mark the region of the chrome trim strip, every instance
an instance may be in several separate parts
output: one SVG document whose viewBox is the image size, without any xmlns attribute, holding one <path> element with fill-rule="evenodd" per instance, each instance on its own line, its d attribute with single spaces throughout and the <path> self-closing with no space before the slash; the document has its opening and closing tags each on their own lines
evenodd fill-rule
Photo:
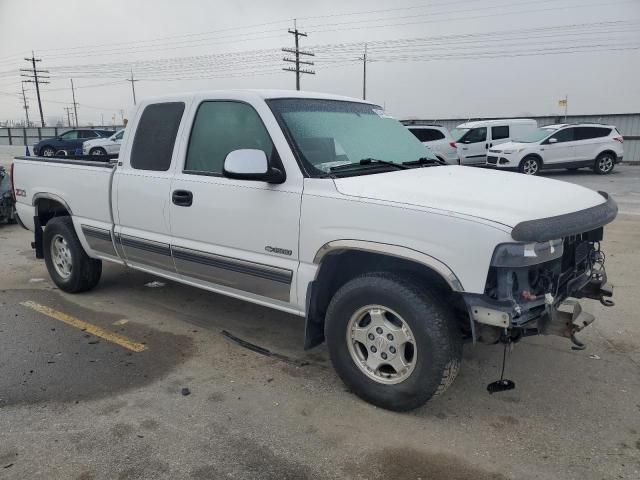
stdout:
<svg viewBox="0 0 640 480">
<path fill-rule="evenodd" d="M 119 243 L 123 249 L 124 255 L 123 259 L 132 262 L 136 262 L 140 264 L 165 270 L 175 272 L 175 267 L 169 244 L 129 236 L 120 234 L 118 237 Z"/>
<path fill-rule="evenodd" d="M 231 287 L 240 290 L 284 301 L 289 301 L 293 272 L 289 270 L 234 258 L 184 248 L 172 246 L 172 252 L 178 273 L 193 278 L 219 285 Z"/>
<path fill-rule="evenodd" d="M 104 229 L 87 225 L 81 225 L 81 229 L 90 248 L 97 252 L 113 256 L 116 256 L 116 252 L 114 248 L 111 235 L 109 230 Z"/>
<path fill-rule="evenodd" d="M 464 289 L 460 281 L 454 273 L 447 265 L 433 257 L 418 251 L 405 247 L 389 244 L 359 240 L 345 239 L 329 242 L 321 247 L 316 254 L 314 258 L 314 264 L 320 264 L 326 255 L 343 250 L 354 250 L 365 251 L 384 254 L 408 260 L 422 264 L 435 271 L 446 281 L 453 291 L 459 292 L 463 292 Z"/>
</svg>

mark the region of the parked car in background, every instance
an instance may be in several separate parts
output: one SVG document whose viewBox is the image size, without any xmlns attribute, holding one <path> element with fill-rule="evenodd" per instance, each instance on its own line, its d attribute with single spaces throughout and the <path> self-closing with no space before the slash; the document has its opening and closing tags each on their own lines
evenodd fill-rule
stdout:
<svg viewBox="0 0 640 480">
<path fill-rule="evenodd" d="M 505 169 L 518 169 L 521 173 L 536 175 L 543 169 L 563 168 L 574 169 L 589 167 L 599 174 L 607 174 L 613 171 L 615 164 L 623 160 L 623 137 L 614 125 L 583 123 L 581 124 L 561 124 L 545 126 L 531 132 L 520 139 L 505 143 L 489 149 L 487 164 L 493 167 Z"/>
<path fill-rule="evenodd" d="M 61 151 L 65 154 L 73 154 L 77 149 L 81 149 L 84 141 L 96 138 L 106 138 L 111 136 L 115 132 L 107 130 L 87 129 L 74 129 L 69 130 L 58 136 L 41 140 L 33 146 L 33 151 L 35 155 L 46 156 L 50 157 L 54 156 Z"/>
<path fill-rule="evenodd" d="M 438 125 L 411 125 L 407 127 L 419 141 L 429 148 L 432 152 L 442 163 L 451 164 L 460 164 L 460 161 L 455 143 L 449 132 L 445 127 Z"/>
<path fill-rule="evenodd" d="M 85 141 L 82 146 L 82 153 L 85 155 L 107 155 L 118 154 L 120 149 L 124 133 L 124 129 L 121 129 L 109 137 L 105 138 L 101 137 Z"/>
<path fill-rule="evenodd" d="M 461 164 L 466 165 L 484 165 L 486 162 L 487 151 L 493 146 L 510 141 L 513 137 L 521 137 L 537 128 L 537 122 L 532 119 L 500 119 L 496 120 L 485 120 L 469 122 L 459 125 L 450 132 L 457 146 Z"/>
</svg>

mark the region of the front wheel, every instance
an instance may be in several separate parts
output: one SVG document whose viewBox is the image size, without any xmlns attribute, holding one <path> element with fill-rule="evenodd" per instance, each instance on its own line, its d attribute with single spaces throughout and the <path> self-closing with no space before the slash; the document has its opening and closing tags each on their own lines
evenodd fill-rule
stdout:
<svg viewBox="0 0 640 480">
<path fill-rule="evenodd" d="M 343 381 L 356 395 L 373 404 L 390 410 L 405 411 L 419 407 L 435 395 L 442 393 L 449 387 L 457 375 L 462 355 L 462 338 L 457 328 L 456 319 L 450 310 L 433 295 L 416 281 L 388 273 L 372 273 L 355 278 L 340 288 L 331 301 L 327 312 L 325 330 L 330 356 L 335 369 Z"/>
<path fill-rule="evenodd" d="M 529 175 L 536 175 L 540 172 L 541 163 L 539 159 L 535 157 L 526 157 L 520 162 L 519 169 L 520 172 Z"/>
<path fill-rule="evenodd" d="M 104 148 L 100 147 L 94 147 L 89 151 L 89 155 L 95 156 L 99 156 L 106 155 L 106 152 Z"/>
<path fill-rule="evenodd" d="M 42 150 L 41 155 L 47 157 L 51 157 L 55 156 L 56 152 L 56 151 L 53 147 L 49 146 L 45 146 Z"/>
<path fill-rule="evenodd" d="M 615 159 L 613 155 L 605 152 L 599 155 L 596 160 L 593 168 L 596 173 L 603 175 L 611 173 L 613 171 L 615 164 Z"/>
<path fill-rule="evenodd" d="M 71 217 L 66 216 L 52 218 L 47 224 L 43 235 L 45 261 L 49 274 L 56 285 L 62 290 L 69 293 L 77 293 L 89 290 L 96 286 L 101 276 L 102 264 L 100 260 L 90 258 L 84 250 L 75 232 Z"/>
</svg>

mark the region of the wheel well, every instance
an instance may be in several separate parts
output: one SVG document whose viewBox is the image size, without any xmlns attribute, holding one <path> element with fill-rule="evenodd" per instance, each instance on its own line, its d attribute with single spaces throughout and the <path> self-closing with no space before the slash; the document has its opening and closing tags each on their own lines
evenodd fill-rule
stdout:
<svg viewBox="0 0 640 480">
<path fill-rule="evenodd" d="M 51 198 L 40 198 L 35 202 L 36 214 L 43 228 L 52 218 L 62 216 L 70 216 L 71 213 L 63 203 Z"/>
<path fill-rule="evenodd" d="M 329 303 L 336 292 L 350 280 L 365 273 L 372 272 L 393 272 L 412 277 L 421 284 L 427 286 L 436 291 L 437 295 L 445 298 L 452 297 L 452 302 L 456 294 L 442 276 L 434 270 L 425 265 L 410 260 L 378 253 L 356 250 L 341 250 L 326 255 L 321 264 L 315 280 L 310 284 L 307 293 L 307 312 L 305 332 L 305 349 L 311 348 L 324 342 L 324 320 Z"/>
<path fill-rule="evenodd" d="M 596 159 L 603 155 L 604 154 L 609 154 L 613 156 L 615 158 L 617 158 L 617 155 L 614 151 L 610 150 L 604 150 L 597 155 Z"/>
<path fill-rule="evenodd" d="M 543 160 L 541 156 L 539 154 L 531 153 L 522 158 L 521 162 L 528 158 L 533 158 L 537 159 L 540 163 L 541 164 L 543 164 Z"/>
</svg>

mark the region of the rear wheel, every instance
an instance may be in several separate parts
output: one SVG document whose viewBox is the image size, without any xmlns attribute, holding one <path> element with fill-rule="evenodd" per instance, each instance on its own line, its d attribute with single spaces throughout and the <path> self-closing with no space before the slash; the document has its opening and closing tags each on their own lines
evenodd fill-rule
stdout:
<svg viewBox="0 0 640 480">
<path fill-rule="evenodd" d="M 354 393 L 370 403 L 390 410 L 405 411 L 419 407 L 435 395 L 444 392 L 455 379 L 460 365 L 462 350 L 462 338 L 457 329 L 456 320 L 451 311 L 419 283 L 390 273 L 372 273 L 355 278 L 340 288 L 331 301 L 326 316 L 326 336 L 331 359 L 335 369 L 344 382 Z"/>
<path fill-rule="evenodd" d="M 89 151 L 89 155 L 95 155 L 97 156 L 106 155 L 106 152 L 104 148 L 100 147 L 94 147 Z"/>
<path fill-rule="evenodd" d="M 53 281 L 61 290 L 71 293 L 77 293 L 89 290 L 96 286 L 101 276 L 102 264 L 100 260 L 90 258 L 84 250 L 75 232 L 71 217 L 65 216 L 51 219 L 47 224 L 44 233 L 44 258 L 49 273 Z"/>
<path fill-rule="evenodd" d="M 596 173 L 603 175 L 611 173 L 613 171 L 615 164 L 615 160 L 614 156 L 610 153 L 605 152 L 601 154 L 596 158 L 595 163 L 593 168 Z"/>
<path fill-rule="evenodd" d="M 43 147 L 41 152 L 42 156 L 48 157 L 52 157 L 55 155 L 56 151 L 53 147 L 49 146 L 44 146 L 46 147 Z"/>
<path fill-rule="evenodd" d="M 526 157 L 520 162 L 519 169 L 520 172 L 529 175 L 538 175 L 541 167 L 541 163 L 539 159 L 535 157 L 530 156 Z"/>
</svg>

